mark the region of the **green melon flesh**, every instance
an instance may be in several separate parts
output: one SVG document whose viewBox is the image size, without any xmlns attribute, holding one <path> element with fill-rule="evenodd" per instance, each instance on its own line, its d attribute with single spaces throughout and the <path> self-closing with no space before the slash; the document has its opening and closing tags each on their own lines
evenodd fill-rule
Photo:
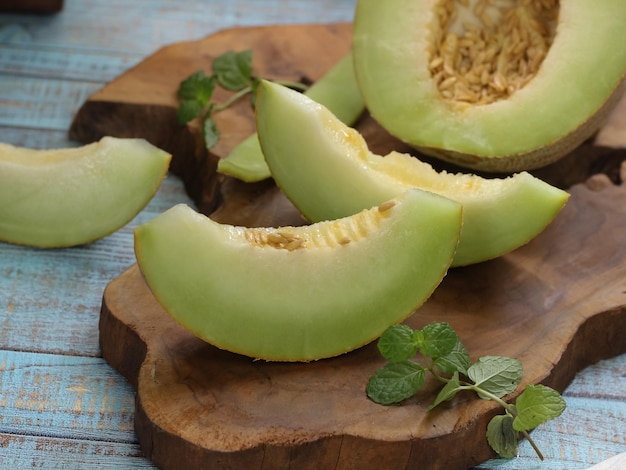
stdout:
<svg viewBox="0 0 626 470">
<path fill-rule="evenodd" d="M 510 172 L 531 169 L 551 163 L 566 154 L 597 130 L 624 90 L 626 67 L 626 9 L 626 2 L 622 0 L 561 0 L 555 39 L 536 76 L 523 88 L 507 99 L 487 105 L 453 104 L 442 99 L 429 72 L 429 37 L 439 0 L 359 0 L 354 21 L 353 52 L 357 79 L 368 109 L 374 118 L 393 135 L 424 152 L 469 168 Z"/>
<path fill-rule="evenodd" d="M 168 169 L 171 155 L 140 139 L 120 139 L 106 137 L 97 142 L 82 147 L 51 150 L 39 150 L 16 147 L 6 144 L 0 144 L 0 240 L 13 243 L 41 247 L 65 247 L 87 243 L 103 237 L 115 231 L 127 223 L 147 204 L 159 187 Z"/>
<path fill-rule="evenodd" d="M 187 330 L 219 348 L 261 359 L 280 361 L 309 361 L 342 354 L 374 340 L 389 326 L 405 319 L 427 299 L 445 275 L 457 244 L 462 216 L 461 204 L 427 192 L 410 190 L 394 200 L 394 207 L 376 207 L 339 220 L 298 227 L 268 228 L 246 228 L 220 224 L 184 205 L 177 206 L 135 229 L 135 251 L 140 269 L 155 297 L 167 312 Z M 269 242 L 277 233 L 301 240 L 300 248 L 288 249 Z"/>
<path fill-rule="evenodd" d="M 349 54 L 343 58 L 319 80 L 306 90 L 305 94 L 315 101 L 324 104 L 340 119 L 350 126 L 362 113 L 365 106 L 359 91 L 354 74 L 352 55 Z M 269 178 L 271 174 L 263 157 L 257 135 L 255 132 L 243 141 L 226 157 L 218 161 L 217 172 L 232 176 L 246 182 L 254 182 Z"/>
<path fill-rule="evenodd" d="M 279 187 L 309 221 L 318 221 L 344 217 L 392 198 L 412 187 L 434 192 L 463 204 L 463 227 L 459 245 L 452 266 L 467 265 L 497 257 L 526 243 L 540 233 L 560 211 L 569 197 L 568 193 L 554 187 L 524 172 L 502 179 L 488 179 L 469 174 L 438 173 L 429 165 L 412 156 L 396 153 L 383 157 L 371 153 L 361 134 L 341 122 L 327 109 L 299 93 L 269 82 L 262 82 L 257 100 L 257 125 L 262 148 L 274 179 Z"/>
</svg>

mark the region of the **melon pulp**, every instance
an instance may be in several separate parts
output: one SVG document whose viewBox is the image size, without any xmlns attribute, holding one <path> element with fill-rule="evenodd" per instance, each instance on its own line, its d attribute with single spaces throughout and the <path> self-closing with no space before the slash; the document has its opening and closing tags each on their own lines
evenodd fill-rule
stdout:
<svg viewBox="0 0 626 470">
<path fill-rule="evenodd" d="M 348 125 L 354 123 L 364 110 L 364 104 L 359 91 L 354 74 L 352 55 L 350 52 L 336 64 L 321 78 L 306 90 L 305 94 L 314 100 L 328 107 L 340 119 Z M 228 156 L 218 161 L 217 172 L 232 176 L 246 182 L 256 182 L 270 177 L 271 175 L 263 156 L 258 139 L 258 135 L 255 132 L 234 148 Z"/>
<path fill-rule="evenodd" d="M 105 136 L 100 141 L 77 148 L 42 150 L 17 147 L 0 143 L 0 240 L 13 243 L 41 247 L 65 247 L 87 243 L 103 237 L 117 230 L 130 221 L 150 200 L 159 187 L 168 169 L 171 155 L 141 139 L 119 139 Z"/>
<path fill-rule="evenodd" d="M 262 149 L 276 184 L 307 219 L 313 222 L 344 217 L 392 198 L 411 188 L 426 190 L 455 200 L 463 205 L 463 227 L 453 266 L 472 264 L 499 256 L 521 246 L 540 233 L 553 219 L 563 207 L 569 196 L 566 192 L 556 188 L 524 172 L 501 179 L 489 179 L 471 174 L 438 173 L 429 165 L 412 156 L 394 152 L 384 157 L 373 154 L 360 134 L 340 121 L 327 109 L 303 95 L 274 83 L 264 82 L 260 85 L 257 100 L 257 126 Z"/>
<path fill-rule="evenodd" d="M 389 326 L 405 319 L 427 299 L 446 274 L 458 241 L 462 216 L 461 204 L 431 193 L 412 189 L 380 206 L 365 210 L 346 218 L 299 227 L 249 228 L 220 224 L 184 205 L 178 205 L 135 229 L 135 251 L 140 270 L 158 302 L 183 327 L 205 341 L 223 349 L 261 359 L 280 361 L 310 361 L 342 354 L 374 340 Z"/>
<path fill-rule="evenodd" d="M 626 48 L 616 46 L 626 41 L 626 2 L 620 0 L 500 1 L 493 7 L 483 0 L 471 0 L 469 9 L 455 0 L 359 0 L 354 19 L 353 51 L 357 80 L 368 109 L 374 118 L 390 133 L 423 152 L 465 167 L 487 171 L 512 172 L 540 167 L 559 159 L 595 132 L 623 93 L 626 73 Z M 506 95 L 486 105 L 468 97 L 466 85 L 455 90 L 453 85 L 477 80 L 471 66 L 496 53 L 487 65 L 489 72 L 483 70 L 486 90 L 503 89 Z M 536 72 L 525 77 L 517 90 L 516 80 L 527 71 L 531 62 L 538 62 Z M 510 44 L 510 49 L 483 47 L 493 35 L 500 44 Z M 466 23 L 472 23 L 483 41 L 472 40 Z M 461 48 L 474 46 L 469 60 L 461 60 Z M 439 71 L 444 68 L 455 71 L 448 82 Z M 445 14 L 444 4 L 456 9 L 458 17 Z M 514 28 L 504 22 L 512 15 L 519 19 Z M 456 92 L 444 97 L 446 87 Z M 498 25 L 502 28 L 500 33 L 493 33 Z M 488 15 L 486 22 L 477 17 Z"/>
</svg>

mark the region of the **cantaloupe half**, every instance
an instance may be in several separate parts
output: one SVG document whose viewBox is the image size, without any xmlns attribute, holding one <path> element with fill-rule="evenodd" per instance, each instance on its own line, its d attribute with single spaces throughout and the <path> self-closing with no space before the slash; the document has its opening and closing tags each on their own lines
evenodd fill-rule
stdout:
<svg viewBox="0 0 626 470">
<path fill-rule="evenodd" d="M 354 22 L 353 51 L 357 80 L 368 109 L 375 119 L 393 135 L 424 152 L 466 167 L 480 170 L 513 172 L 544 166 L 562 157 L 595 132 L 624 92 L 626 69 L 626 19 L 626 2 L 622 0 L 554 0 L 542 1 L 500 0 L 496 2 L 470 0 L 468 8 L 459 0 L 358 0 Z"/>
<path fill-rule="evenodd" d="M 141 139 L 123 139 L 104 137 L 98 142 L 75 148 L 44 150 L 17 147 L 0 143 L 0 240 L 13 243 L 47 248 L 72 246 L 91 242 L 112 233 L 127 223 L 148 203 L 159 187 L 168 169 L 171 155 Z"/>
<path fill-rule="evenodd" d="M 267 163 L 278 186 L 307 219 L 314 222 L 347 216 L 396 196 L 410 188 L 418 188 L 436 193 L 455 200 L 463 205 L 463 227 L 453 266 L 467 265 L 497 257 L 526 243 L 540 233 L 560 211 L 569 197 L 568 193 L 552 186 L 524 172 L 502 179 L 488 179 L 472 174 L 438 173 L 429 165 L 412 156 L 394 152 L 384 157 L 373 154 L 360 134 L 340 121 L 327 109 L 303 95 L 274 83 L 262 82 L 257 99 L 257 127 L 261 144 Z"/>
<path fill-rule="evenodd" d="M 364 111 L 365 106 L 358 87 L 354 73 L 352 54 L 349 53 L 335 64 L 324 76 L 310 86 L 304 93 L 312 99 L 328 107 L 340 120 L 349 125 L 353 124 Z M 263 156 L 260 146 L 257 133 L 253 133 L 233 149 L 230 154 L 218 161 L 217 172 L 231 176 L 246 182 L 254 182 L 269 178 L 271 175 Z"/>
<path fill-rule="evenodd" d="M 248 228 L 220 224 L 184 205 L 178 205 L 135 229 L 135 251 L 140 269 L 155 297 L 167 312 L 187 330 L 219 348 L 261 359 L 280 361 L 310 361 L 343 354 L 375 339 L 389 326 L 408 317 L 429 297 L 446 273 L 457 245 L 462 217 L 461 205 L 443 197 L 419 190 L 411 190 L 390 201 L 346 218 L 299 227 L 265 228 Z"/>
</svg>

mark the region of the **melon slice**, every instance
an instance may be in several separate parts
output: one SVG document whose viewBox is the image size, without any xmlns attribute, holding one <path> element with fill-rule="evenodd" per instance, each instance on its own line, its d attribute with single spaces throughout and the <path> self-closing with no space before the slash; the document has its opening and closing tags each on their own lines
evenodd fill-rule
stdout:
<svg viewBox="0 0 626 470">
<path fill-rule="evenodd" d="M 159 187 L 168 169 L 171 155 L 141 139 L 119 139 L 111 137 L 105 137 L 98 142 L 75 148 L 40 150 L 17 147 L 0 143 L 0 240 L 13 243 L 41 247 L 65 247 L 87 243 L 103 237 L 117 230 L 127 223 L 148 203 Z"/>
<path fill-rule="evenodd" d="M 354 123 L 364 110 L 365 105 L 359 91 L 354 74 L 352 54 L 349 53 L 330 69 L 323 77 L 308 88 L 305 93 L 310 98 L 326 106 L 340 119 L 348 125 Z M 258 135 L 255 132 L 234 148 L 228 156 L 218 161 L 217 172 L 232 176 L 246 182 L 256 182 L 270 177 L 271 175 L 263 156 L 258 139 Z"/>
<path fill-rule="evenodd" d="M 626 81 L 626 48 L 616 46 L 626 43 L 626 2 L 617 0 L 559 0 L 536 1 L 501 0 L 494 2 L 479 0 L 359 0 L 354 21 L 353 50 L 356 76 L 364 99 L 372 116 L 393 135 L 426 153 L 465 167 L 487 171 L 513 172 L 544 166 L 562 157 L 595 132 L 622 95 Z"/>
<path fill-rule="evenodd" d="M 429 297 L 446 273 L 458 242 L 462 216 L 461 204 L 431 193 L 417 190 L 409 190 L 393 200 L 346 218 L 299 227 L 265 228 L 247 228 L 220 224 L 184 205 L 178 205 L 135 229 L 135 251 L 140 269 L 155 297 L 167 312 L 187 330 L 217 347 L 256 358 L 278 361 L 310 361 L 342 354 L 374 340 L 389 326 L 407 318 Z"/>
<path fill-rule="evenodd" d="M 463 227 L 458 249 L 452 266 L 467 265 L 497 257 L 526 243 L 540 233 L 560 211 L 569 197 L 568 193 L 552 186 L 524 172 L 502 179 L 488 179 L 472 174 L 438 173 L 429 165 L 412 156 L 394 152 L 384 157 L 373 154 L 360 134 L 334 117 L 330 111 L 301 94 L 276 84 L 264 81 L 260 87 L 257 102 L 257 124 L 261 145 L 274 179 L 279 187 L 309 221 L 317 221 L 344 217 L 392 198 L 412 187 L 434 192 L 457 201 L 463 205 Z"/>
</svg>

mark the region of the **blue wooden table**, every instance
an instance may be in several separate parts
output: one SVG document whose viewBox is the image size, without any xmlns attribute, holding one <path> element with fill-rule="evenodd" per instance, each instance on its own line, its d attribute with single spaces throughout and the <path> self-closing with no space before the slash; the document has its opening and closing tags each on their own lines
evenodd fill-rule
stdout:
<svg viewBox="0 0 626 470">
<path fill-rule="evenodd" d="M 142 455 L 133 429 L 134 395 L 131 386 L 101 358 L 98 343 L 98 320 L 102 294 L 106 284 L 134 262 L 132 231 L 137 224 L 150 219 L 177 202 L 189 202 L 177 177 L 169 176 L 152 202 L 126 228 L 92 244 L 68 249 L 42 250 L 0 243 L 0 468 L 20 469 L 25 468 L 154 468 Z M 55 148 L 79 145 L 68 140 L 68 129 L 74 113 L 92 93 L 163 45 L 202 37 L 231 26 L 289 23 L 310 23 L 351 21 L 356 0 L 98 0 L 66 0 L 63 10 L 54 16 L 0 13 L 0 142 L 35 148 Z M 597 364 L 580 372 L 564 394 L 568 406 L 566 412 L 558 419 L 538 428 L 533 434 L 547 458 L 542 464 L 525 441 L 521 444 L 519 459 L 488 461 L 479 468 L 566 470 L 583 469 L 626 450 L 626 354 Z"/>
</svg>

